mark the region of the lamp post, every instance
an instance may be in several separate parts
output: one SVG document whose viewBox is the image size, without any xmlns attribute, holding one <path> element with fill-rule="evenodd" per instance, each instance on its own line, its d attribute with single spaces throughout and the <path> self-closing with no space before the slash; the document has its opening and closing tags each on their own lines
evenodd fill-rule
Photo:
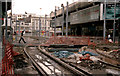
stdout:
<svg viewBox="0 0 120 76">
<path fill-rule="evenodd" d="M 54 36 L 56 36 L 56 5 L 55 7 L 55 16 L 54 23 L 55 21 L 54 32 Z"/>
<path fill-rule="evenodd" d="M 37 36 L 36 31 L 36 20 L 34 20 L 35 31 L 34 32 L 35 36 Z"/>
<path fill-rule="evenodd" d="M 20 35 L 20 20 L 19 22 L 19 37 Z"/>
<path fill-rule="evenodd" d="M 17 16 L 16 19 L 16 35 L 15 39 L 17 42 Z"/>
<path fill-rule="evenodd" d="M 115 34 L 116 28 L 115 30 L 116 22 L 116 0 L 115 0 L 114 7 L 114 19 L 113 32 L 113 41 L 115 44 Z"/>
<path fill-rule="evenodd" d="M 45 38 L 46 36 L 46 31 L 47 33 L 46 29 L 47 25 L 46 27 L 46 19 L 47 15 L 45 15 Z"/>
<path fill-rule="evenodd" d="M 104 5 L 104 23 L 103 36 L 104 41 L 106 37 L 106 0 L 105 0 Z"/>
<path fill-rule="evenodd" d="M 1 33 L 2 29 L 2 2 L 0 0 L 0 43 L 3 43 L 2 42 L 2 31 Z M 1 44 L 1 45 L 2 45 L 3 44 Z"/>
<path fill-rule="evenodd" d="M 67 3 L 66 14 L 66 36 L 68 36 L 68 1 Z"/>
<path fill-rule="evenodd" d="M 2 2 L 0 0 L 0 61 L 2 61 L 3 55 L 2 43 L 3 39 L 2 38 Z M 1 70 L 3 68 L 1 67 L 0 67 Z M 2 74 L 2 70 L 0 73 L 1 74 Z"/>
<path fill-rule="evenodd" d="M 39 38 L 41 35 L 41 19 L 39 17 Z"/>
<path fill-rule="evenodd" d="M 7 15 L 7 0 L 6 1 L 6 17 L 5 28 L 5 38 L 7 41 L 7 23 L 8 22 L 7 18 L 8 20 Z"/>
<path fill-rule="evenodd" d="M 61 6 L 63 8 L 62 13 L 63 17 L 62 26 L 62 37 L 64 34 L 64 5 L 62 3 Z"/>
<path fill-rule="evenodd" d="M 41 35 L 41 17 L 40 19 L 41 15 L 39 18 L 39 38 Z M 41 7 L 40 10 L 42 9 Z"/>
</svg>

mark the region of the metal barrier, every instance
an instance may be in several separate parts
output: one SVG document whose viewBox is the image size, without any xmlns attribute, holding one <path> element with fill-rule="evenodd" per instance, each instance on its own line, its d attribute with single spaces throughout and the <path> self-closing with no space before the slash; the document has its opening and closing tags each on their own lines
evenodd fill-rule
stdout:
<svg viewBox="0 0 120 76">
<path fill-rule="evenodd" d="M 6 41 L 4 37 L 3 39 L 3 45 L 4 47 L 5 55 L 2 60 L 2 74 L 3 76 L 6 75 L 4 76 L 9 75 L 14 75 L 13 66 L 14 62 L 13 61 L 13 56 L 20 54 L 14 51 L 13 50 L 13 45 L 9 42 L 7 40 Z"/>
<path fill-rule="evenodd" d="M 4 37 L 3 39 L 3 46 L 5 47 L 4 52 L 5 50 L 5 55 L 2 60 L 2 75 L 5 75 L 14 74 L 13 69 L 12 70 L 13 66 L 11 65 L 15 64 L 13 62 L 12 56 L 13 58 L 12 53 L 13 49 L 13 45 L 8 42 L 7 43 L 7 39 L 6 41 Z"/>
</svg>

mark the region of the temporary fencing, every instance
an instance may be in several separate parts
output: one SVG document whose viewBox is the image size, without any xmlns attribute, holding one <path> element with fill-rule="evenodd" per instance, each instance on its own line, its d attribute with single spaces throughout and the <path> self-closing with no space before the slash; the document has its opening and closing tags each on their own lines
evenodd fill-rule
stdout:
<svg viewBox="0 0 120 76">
<path fill-rule="evenodd" d="M 13 61 L 13 56 L 18 55 L 18 53 L 14 51 L 13 50 L 13 45 L 8 41 L 4 39 L 6 38 L 3 38 L 4 54 L 5 52 L 5 54 L 2 60 L 2 74 L 3 76 L 6 75 L 4 76 L 9 75 L 14 75 L 13 66 L 14 62 Z"/>
</svg>

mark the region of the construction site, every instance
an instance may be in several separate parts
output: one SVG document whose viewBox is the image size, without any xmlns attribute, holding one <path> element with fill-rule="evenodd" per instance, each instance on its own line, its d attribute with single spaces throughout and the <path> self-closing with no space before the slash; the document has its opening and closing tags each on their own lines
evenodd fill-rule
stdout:
<svg viewBox="0 0 120 76">
<path fill-rule="evenodd" d="M 23 18 L 17 19 L 18 15 L 17 15 L 13 18 L 16 20 L 13 20 L 12 13 L 9 18 L 6 11 L 11 10 L 12 8 L 12 0 L 8 1 L 9 2 L 0 1 L 0 37 L 0 60 L 1 58 L 0 67 L 0 75 L 3 76 L 15 75 L 16 76 L 27 76 L 25 75 L 32 76 L 119 76 L 120 74 L 120 2 L 116 0 L 111 0 L 111 2 L 110 2 L 106 0 L 105 1 L 85 2 L 77 1 L 70 4 L 67 1 L 65 6 L 61 3 L 61 8 L 57 9 L 56 7 L 55 10 L 50 13 L 50 17 L 47 17 L 47 15 L 43 16 L 45 17 L 38 16 L 40 17 L 36 17 L 32 15 L 26 16 L 29 14 L 25 14 L 24 13 Z M 22 23 L 26 25 L 26 27 L 22 26 Z M 38 26 L 34 24 L 37 22 Z M 27 24 L 29 24 L 32 26 L 27 26 Z M 42 24 L 42 21 L 46 23 Z M 42 26 L 44 26 L 44 29 L 42 29 Z M 37 20 L 34 22 L 35 18 Z"/>
</svg>

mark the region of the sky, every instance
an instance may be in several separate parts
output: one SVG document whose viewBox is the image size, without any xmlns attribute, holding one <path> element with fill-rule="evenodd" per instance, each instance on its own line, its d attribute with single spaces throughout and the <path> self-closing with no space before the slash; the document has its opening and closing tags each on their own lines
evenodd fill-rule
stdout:
<svg viewBox="0 0 120 76">
<path fill-rule="evenodd" d="M 55 7 L 55 6 L 60 7 L 61 7 L 62 2 L 65 6 L 67 1 L 68 1 L 70 5 L 73 1 L 74 2 L 79 0 L 13 0 L 12 9 L 13 7 L 12 12 L 14 14 L 24 14 L 25 12 L 29 13 L 33 13 L 39 15 L 45 15 L 45 14 L 49 15 L 51 11 L 54 11 Z M 40 9 L 41 8 L 43 9 Z"/>
</svg>

